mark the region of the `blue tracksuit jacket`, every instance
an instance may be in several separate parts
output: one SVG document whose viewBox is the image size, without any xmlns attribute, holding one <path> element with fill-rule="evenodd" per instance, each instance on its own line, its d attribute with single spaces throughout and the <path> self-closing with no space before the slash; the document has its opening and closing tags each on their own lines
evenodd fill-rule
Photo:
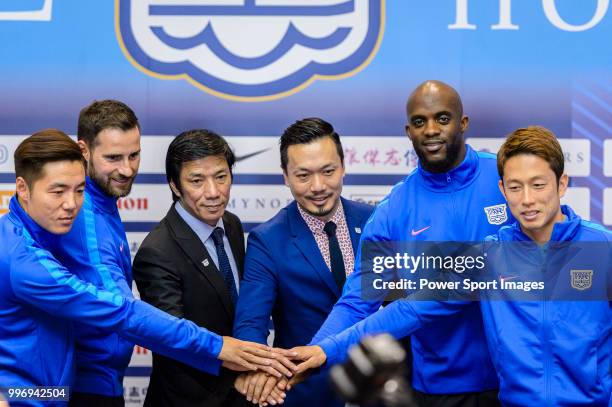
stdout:
<svg viewBox="0 0 612 407">
<path fill-rule="evenodd" d="M 131 259 L 129 247 L 117 207 L 117 199 L 109 196 L 100 189 L 91 179 L 87 176 L 84 203 L 70 232 L 59 237 L 59 244 L 53 249 L 53 253 L 59 262 L 81 279 L 102 289 L 127 298 L 133 298 L 132 289 Z M 77 371 L 73 388 L 76 392 L 99 394 L 106 396 L 123 396 L 123 377 L 130 360 L 134 344 L 116 333 L 85 324 L 75 323 L 76 352 L 75 357 Z"/>
<path fill-rule="evenodd" d="M 612 359 L 612 312 L 609 300 L 612 289 L 612 245 L 612 234 L 601 226 L 583 220 L 568 207 L 562 206 L 566 220 L 554 226 L 551 242 L 603 242 L 607 244 L 607 253 L 599 253 L 590 259 L 580 259 L 579 268 L 591 269 L 601 283 L 593 286 L 593 290 L 599 290 L 598 300 L 569 301 L 480 301 L 487 342 L 500 383 L 499 397 L 503 405 L 514 407 L 532 405 L 569 407 L 574 406 L 606 406 L 610 402 L 612 383 L 610 372 Z M 454 315 L 473 303 L 417 301 L 397 301 L 336 336 L 327 338 L 320 343 L 332 362 L 346 358 L 346 348 L 358 342 L 363 335 L 388 332 L 397 337 L 403 337 L 422 327 L 447 321 L 446 317 Z M 501 229 L 491 240 L 506 241 L 523 241 L 529 239 L 516 223 Z M 570 262 L 558 270 L 558 281 L 564 281 L 569 287 L 570 269 L 577 264 Z M 608 301 L 602 300 L 607 295 Z"/>
<path fill-rule="evenodd" d="M 10 212 L 0 219 L 0 315 L 0 383 L 4 386 L 71 386 L 74 381 L 74 332 L 72 320 L 98 328 L 119 333 L 125 339 L 213 374 L 217 374 L 221 363 L 217 358 L 222 346 L 222 337 L 198 327 L 192 322 L 175 318 L 143 302 L 101 289 L 79 279 L 62 265 L 51 252 L 59 243 L 58 237 L 43 230 L 24 212 L 14 196 L 9 205 Z M 43 405 L 42 402 L 21 403 L 15 402 L 11 406 L 28 405 Z"/>
<path fill-rule="evenodd" d="M 466 155 L 461 164 L 447 173 L 437 174 L 429 173 L 419 167 L 393 188 L 389 195 L 380 203 L 364 228 L 360 245 L 365 241 L 482 241 L 510 219 L 504 199 L 497 186 L 498 178 L 495 154 L 476 152 L 468 145 Z M 487 349 L 479 306 L 474 303 L 464 308 L 450 319 L 423 328 L 412 336 L 413 366 L 413 385 L 416 390 L 431 394 L 465 393 L 492 390 L 499 386 Z M 346 280 L 342 296 L 311 343 L 318 343 L 326 337 L 340 332 L 380 309 L 381 301 L 364 301 L 361 297 L 361 249 L 356 258 L 355 272 Z M 335 361 L 334 352 L 325 349 L 331 363 Z"/>
</svg>

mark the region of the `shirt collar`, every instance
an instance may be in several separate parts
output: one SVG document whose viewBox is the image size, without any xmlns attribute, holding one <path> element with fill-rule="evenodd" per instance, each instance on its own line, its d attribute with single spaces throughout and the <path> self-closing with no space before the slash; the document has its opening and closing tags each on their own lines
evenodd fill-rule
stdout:
<svg viewBox="0 0 612 407">
<path fill-rule="evenodd" d="M 225 233 L 223 221 L 221 217 L 215 226 L 211 226 L 204 222 L 194 216 L 183 207 L 179 200 L 175 204 L 175 209 L 179 215 L 198 236 L 202 242 L 204 242 L 209 239 L 213 231 L 217 227 L 222 228 Z"/>
<path fill-rule="evenodd" d="M 113 197 L 105 193 L 94 180 L 87 176 L 86 179 L 86 185 L 85 189 L 92 199 L 95 207 L 100 208 L 106 212 L 113 213 L 118 212 L 117 203 L 117 198 Z"/>
<path fill-rule="evenodd" d="M 574 212 L 568 205 L 561 205 L 561 211 L 564 216 L 563 220 L 554 224 L 550 240 L 555 242 L 568 241 L 572 241 L 579 229 L 582 218 Z M 528 241 L 533 240 L 523 232 L 518 221 L 517 221 L 509 227 L 500 229 L 500 234 L 503 240 L 511 240 Z M 502 236 L 502 232 L 510 231 L 510 235 Z"/>
<path fill-rule="evenodd" d="M 307 213 L 298 203 L 297 205 L 299 212 L 311 231 L 311 232 L 316 233 L 323 233 L 324 226 L 327 222 Z M 328 221 L 332 221 L 337 225 L 339 225 L 344 216 L 342 201 L 340 198 L 334 213 Z"/>
</svg>

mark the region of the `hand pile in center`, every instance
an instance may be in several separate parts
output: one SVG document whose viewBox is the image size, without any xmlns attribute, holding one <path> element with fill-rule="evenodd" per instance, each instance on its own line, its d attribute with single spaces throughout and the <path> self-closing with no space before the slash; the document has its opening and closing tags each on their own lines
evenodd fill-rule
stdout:
<svg viewBox="0 0 612 407">
<path fill-rule="evenodd" d="M 321 347 L 316 346 L 301 346 L 286 350 L 275 348 L 272 350 L 287 357 L 293 362 L 302 362 L 297 365 L 289 366 L 286 364 L 283 366 L 290 367 L 293 373 L 283 368 L 282 375 L 272 374 L 268 371 L 260 369 L 244 373 L 237 377 L 234 385 L 237 391 L 244 395 L 250 402 L 264 406 L 282 404 L 286 397 L 286 392 L 299 383 L 306 379 L 309 374 L 309 370 L 317 368 L 324 364 L 326 360 L 326 356 Z"/>
</svg>

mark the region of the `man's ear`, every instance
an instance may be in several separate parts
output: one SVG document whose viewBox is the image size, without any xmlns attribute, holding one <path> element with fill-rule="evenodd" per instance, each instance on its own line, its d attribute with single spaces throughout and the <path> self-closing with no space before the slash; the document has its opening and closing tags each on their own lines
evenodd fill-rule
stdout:
<svg viewBox="0 0 612 407">
<path fill-rule="evenodd" d="M 409 126 L 407 123 L 405 126 L 405 132 L 407 137 L 412 141 L 412 138 L 410 132 Z"/>
<path fill-rule="evenodd" d="M 181 193 L 180 192 L 176 186 L 173 181 L 170 181 L 169 185 L 173 193 L 180 198 L 181 197 Z"/>
<path fill-rule="evenodd" d="M 91 151 L 88 146 L 87 143 L 82 140 L 78 140 L 77 143 L 78 144 L 85 159 L 85 160 L 89 162 L 90 160 L 91 155 Z"/>
<path fill-rule="evenodd" d="M 566 193 L 569 182 L 569 178 L 567 174 L 562 174 L 562 175 L 559 180 L 558 187 L 559 198 L 562 198 L 565 194 Z"/>
<path fill-rule="evenodd" d="M 504 197 L 504 198 L 507 202 L 504 185 L 502 180 L 500 179 L 498 182 L 498 187 L 501 193 Z"/>
<path fill-rule="evenodd" d="M 464 115 L 461 119 L 460 124 L 461 131 L 462 133 L 466 132 L 469 126 L 469 117 Z"/>
<path fill-rule="evenodd" d="M 290 187 L 288 179 L 288 176 L 286 170 L 283 169 L 283 176 L 284 182 L 287 187 Z"/>
<path fill-rule="evenodd" d="M 27 183 L 23 177 L 17 177 L 16 182 L 16 192 L 19 199 L 21 201 L 25 203 L 28 203 L 30 198 L 30 190 L 27 184 Z"/>
</svg>

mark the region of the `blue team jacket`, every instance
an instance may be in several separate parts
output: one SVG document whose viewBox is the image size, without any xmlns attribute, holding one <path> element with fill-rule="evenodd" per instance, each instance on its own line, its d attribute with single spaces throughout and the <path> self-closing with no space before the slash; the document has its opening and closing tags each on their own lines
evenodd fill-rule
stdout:
<svg viewBox="0 0 612 407">
<path fill-rule="evenodd" d="M 101 289 L 81 280 L 64 267 L 49 250 L 57 247 L 59 239 L 41 228 L 24 212 L 14 196 L 9 205 L 10 212 L 0 219 L 0 309 L 0 383 L 4 386 L 71 386 L 74 381 L 74 331 L 72 321 L 77 321 L 101 329 L 118 333 L 124 339 L 217 375 L 221 362 L 216 358 L 222 348 L 222 337 L 198 327 L 192 322 L 175 318 L 143 302 Z M 21 403 L 12 401 L 11 406 L 28 405 L 43 405 L 42 402 Z"/>
<path fill-rule="evenodd" d="M 612 383 L 610 372 L 612 359 L 612 314 L 610 301 L 602 300 L 579 301 L 480 301 L 487 342 L 500 383 L 499 398 L 504 406 L 540 405 L 545 406 L 606 406 L 610 402 Z M 320 344 L 332 362 L 346 358 L 346 349 L 365 335 L 386 332 L 398 337 L 403 337 L 422 327 L 446 321 L 465 307 L 466 302 L 396 301 L 384 309 L 360 322 L 338 335 L 324 339 Z M 595 258 L 586 260 L 586 267 L 599 274 L 599 284 L 592 287 L 610 298 L 612 275 L 611 232 L 600 226 L 583 220 L 568 207 L 563 205 L 562 210 L 567 220 L 554 226 L 551 242 L 605 242 L 609 249 Z M 501 229 L 491 240 L 506 241 L 529 240 L 516 223 Z M 571 274 L 569 268 L 574 262 L 559 270 L 559 276 L 567 280 Z"/>
<path fill-rule="evenodd" d="M 97 287 L 127 298 L 133 298 L 130 250 L 118 211 L 116 198 L 107 195 L 87 176 L 84 203 L 70 232 L 58 238 L 60 243 L 53 249 L 53 253 L 59 262 L 81 279 Z M 134 344 L 115 333 L 85 324 L 75 323 L 76 357 L 76 373 L 73 389 L 77 392 L 99 394 L 107 396 L 123 396 L 123 377 L 130 360 Z"/>
<path fill-rule="evenodd" d="M 461 164 L 447 173 L 437 174 L 430 173 L 419 167 L 394 187 L 390 193 L 378 206 L 364 228 L 360 244 L 366 241 L 482 241 L 510 219 L 504 199 L 497 186 L 498 180 L 495 154 L 476 152 L 468 145 L 466 155 Z M 413 385 L 416 390 L 431 394 L 465 393 L 497 389 L 498 383 L 487 349 L 480 310 L 477 304 L 473 302 L 451 318 L 421 329 L 412 336 L 413 366 Z M 381 302 L 365 301 L 361 298 L 361 249 L 356 258 L 355 272 L 346 280 L 342 296 L 311 343 L 318 343 L 328 336 L 336 334 L 356 323 L 379 309 Z M 327 353 L 331 363 L 335 358 L 333 353 Z"/>
</svg>

